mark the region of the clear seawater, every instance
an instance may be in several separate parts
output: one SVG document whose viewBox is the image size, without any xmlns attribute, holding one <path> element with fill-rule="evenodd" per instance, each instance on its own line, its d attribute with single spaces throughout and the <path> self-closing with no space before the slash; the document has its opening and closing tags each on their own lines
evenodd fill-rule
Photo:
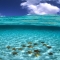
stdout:
<svg viewBox="0 0 60 60">
<path fill-rule="evenodd" d="M 53 25 L 51 26 L 47 26 L 45 23 L 45 27 L 43 24 L 43 26 L 39 25 L 40 26 L 34 25 L 11 25 L 5 24 L 7 25 L 2 24 L 4 25 L 0 25 L 0 60 L 60 60 L 60 27 L 58 26 Z M 36 52 L 36 50 L 39 50 L 39 52 Z M 46 46 L 50 46 L 50 48 L 48 47 Z M 21 48 L 23 49 L 18 49 Z M 6 21 L 5 22 L 6 24 Z"/>
</svg>

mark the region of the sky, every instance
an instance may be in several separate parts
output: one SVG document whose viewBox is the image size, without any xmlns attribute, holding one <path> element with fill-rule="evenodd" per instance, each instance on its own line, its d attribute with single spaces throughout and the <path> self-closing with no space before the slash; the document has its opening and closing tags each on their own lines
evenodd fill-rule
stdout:
<svg viewBox="0 0 60 60">
<path fill-rule="evenodd" d="M 55 14 L 59 14 L 60 16 L 60 0 L 0 0 L 0 16 L 16 16 L 29 15 L 44 15 Z"/>
</svg>

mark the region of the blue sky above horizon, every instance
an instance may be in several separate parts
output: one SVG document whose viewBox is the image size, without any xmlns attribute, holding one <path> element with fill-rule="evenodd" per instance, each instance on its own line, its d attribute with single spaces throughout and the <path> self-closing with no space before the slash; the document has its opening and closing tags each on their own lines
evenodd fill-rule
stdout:
<svg viewBox="0 0 60 60">
<path fill-rule="evenodd" d="M 60 0 L 55 1 L 57 0 L 37 0 L 39 1 L 35 0 L 0 0 L 0 16 L 16 16 L 29 15 L 33 15 L 34 14 L 39 15 L 52 14 L 60 14 Z"/>
</svg>

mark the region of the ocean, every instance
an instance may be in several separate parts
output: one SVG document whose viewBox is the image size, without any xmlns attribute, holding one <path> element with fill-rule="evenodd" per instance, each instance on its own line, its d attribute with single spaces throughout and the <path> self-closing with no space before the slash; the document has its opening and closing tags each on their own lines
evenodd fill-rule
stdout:
<svg viewBox="0 0 60 60">
<path fill-rule="evenodd" d="M 0 17 L 0 60 L 60 60 L 60 19 L 59 19 L 60 17 L 56 15 L 52 15 L 46 16 L 48 15 L 43 16 L 39 16 L 35 15 L 36 16 L 28 16 L 12 17 Z"/>
</svg>

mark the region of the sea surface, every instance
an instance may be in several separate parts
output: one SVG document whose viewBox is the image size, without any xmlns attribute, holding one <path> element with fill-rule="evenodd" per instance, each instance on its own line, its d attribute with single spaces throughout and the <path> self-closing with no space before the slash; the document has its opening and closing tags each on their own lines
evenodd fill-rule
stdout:
<svg viewBox="0 0 60 60">
<path fill-rule="evenodd" d="M 11 21 L 10 19 L 9 21 L 10 17 L 6 20 L 7 19 L 4 19 L 8 17 L 2 17 L 0 19 L 0 24 L 1 22 L 0 27 L 0 60 L 60 60 L 60 26 L 59 22 L 60 24 L 59 20 L 60 21 L 59 19 L 53 20 L 54 19 L 56 18 L 51 17 L 54 18 L 51 20 L 45 20 L 43 21 L 42 19 L 43 23 L 40 24 L 40 22 L 36 23 L 37 20 L 39 20 L 41 19 L 38 19 L 38 15 L 36 20 L 35 18 L 36 21 L 34 23 L 34 19 L 32 20 L 32 17 L 35 17 L 33 16 L 30 17 L 31 19 L 28 21 L 23 20 L 24 19 L 26 18 L 29 19 L 29 18 L 26 17 L 22 19 L 22 20 L 24 21 L 21 21 L 17 22 L 16 23 L 17 19 L 16 20 L 11 18 Z M 48 17 L 44 17 L 47 19 L 47 18 L 49 19 Z M 51 23 L 46 22 L 48 21 Z"/>
</svg>

